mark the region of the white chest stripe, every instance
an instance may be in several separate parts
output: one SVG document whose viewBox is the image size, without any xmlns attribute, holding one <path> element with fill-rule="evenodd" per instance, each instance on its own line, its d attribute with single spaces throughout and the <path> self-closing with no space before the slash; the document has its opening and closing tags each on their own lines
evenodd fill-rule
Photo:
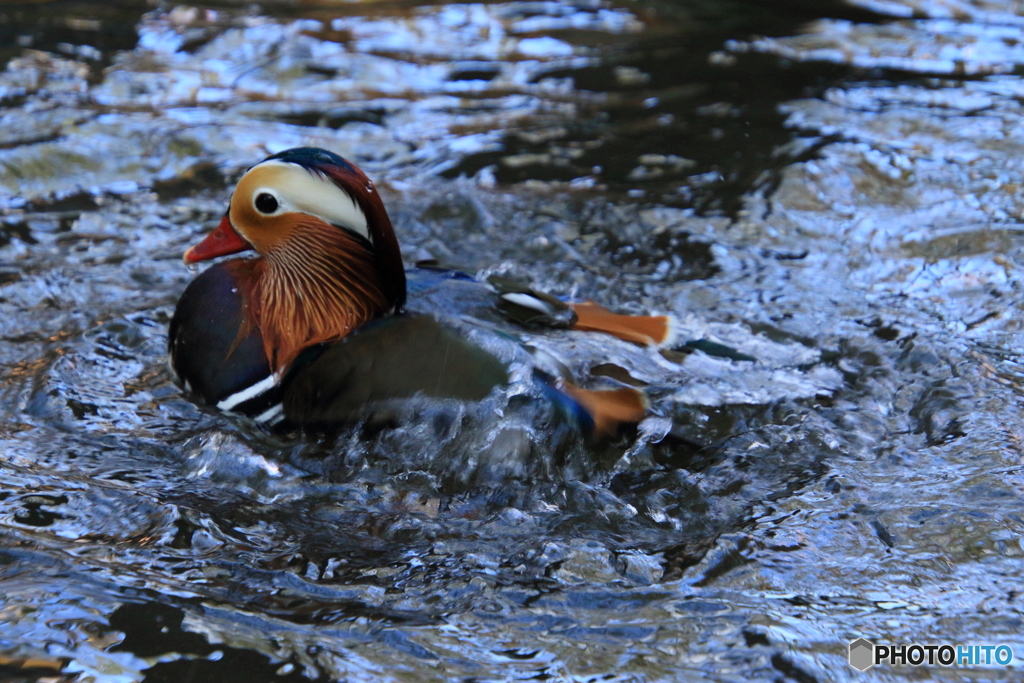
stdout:
<svg viewBox="0 0 1024 683">
<path fill-rule="evenodd" d="M 229 396 L 217 403 L 217 408 L 223 411 L 229 411 L 238 405 L 242 403 L 258 396 L 273 388 L 277 383 L 277 378 L 275 374 L 271 374 L 259 382 L 243 390 Z"/>
<path fill-rule="evenodd" d="M 278 404 L 258 415 L 253 419 L 259 423 L 267 423 L 273 425 L 279 422 L 283 419 L 283 404 Z"/>
</svg>

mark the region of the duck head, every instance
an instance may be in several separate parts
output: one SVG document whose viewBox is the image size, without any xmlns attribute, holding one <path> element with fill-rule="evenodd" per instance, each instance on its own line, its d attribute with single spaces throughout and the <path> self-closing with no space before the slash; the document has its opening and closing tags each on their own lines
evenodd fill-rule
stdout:
<svg viewBox="0 0 1024 683">
<path fill-rule="evenodd" d="M 402 308 L 406 297 L 405 272 L 398 243 L 385 207 L 371 181 L 360 169 L 334 153 L 316 148 L 294 148 L 271 156 L 249 169 L 238 182 L 223 220 L 209 236 L 185 252 L 184 261 L 189 264 L 253 249 L 258 258 L 228 261 L 240 287 L 247 311 L 245 326 L 257 326 L 262 334 L 268 361 L 275 370 L 283 371 L 306 346 L 339 339 L 369 321 Z"/>
</svg>

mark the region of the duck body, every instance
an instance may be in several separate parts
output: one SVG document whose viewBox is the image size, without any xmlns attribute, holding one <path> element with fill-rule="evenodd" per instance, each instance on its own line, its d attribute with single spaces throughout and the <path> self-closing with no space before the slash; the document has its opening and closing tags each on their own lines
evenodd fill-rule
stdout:
<svg viewBox="0 0 1024 683">
<path fill-rule="evenodd" d="M 170 363 L 186 390 L 218 409 L 253 419 L 257 424 L 274 430 L 330 425 L 357 419 L 374 405 L 419 395 L 477 402 L 509 379 L 505 364 L 524 359 L 514 343 L 480 329 L 475 336 L 486 336 L 498 355 L 467 339 L 467 324 L 458 325 L 458 317 L 486 316 L 493 294 L 463 273 L 413 269 L 407 272 L 412 292 L 425 294 L 410 310 L 368 322 L 340 340 L 313 345 L 303 350 L 283 373 L 273 372 L 264 352 L 262 333 L 246 321 L 247 306 L 234 271 L 246 263 L 237 259 L 213 265 L 190 283 L 180 300 L 170 326 Z M 438 316 L 432 309 L 443 301 L 449 314 Z"/>
<path fill-rule="evenodd" d="M 558 363 L 534 354 L 510 328 L 509 311 L 515 309 L 513 320 L 544 318 L 550 326 L 595 330 L 624 326 L 644 340 L 652 323 L 668 328 L 656 318 L 617 316 L 597 307 L 573 309 L 546 295 L 517 291 L 505 294 L 458 271 L 435 268 L 405 268 L 389 217 L 371 181 L 357 168 L 334 153 L 314 148 L 298 148 L 268 157 L 245 173 L 234 191 L 225 217 L 210 235 L 186 252 L 184 260 L 190 264 L 253 249 L 257 258 L 236 258 L 214 264 L 192 281 L 180 298 L 169 329 L 169 364 L 182 386 L 201 401 L 228 413 L 246 416 L 268 430 L 328 427 L 361 418 L 379 406 L 419 397 L 479 401 L 510 382 L 534 386 L 531 392 L 560 406 L 587 430 L 608 431 L 609 425 L 640 420 L 647 405 L 642 393 L 633 389 L 598 392 L 580 389 L 564 378 Z"/>
</svg>

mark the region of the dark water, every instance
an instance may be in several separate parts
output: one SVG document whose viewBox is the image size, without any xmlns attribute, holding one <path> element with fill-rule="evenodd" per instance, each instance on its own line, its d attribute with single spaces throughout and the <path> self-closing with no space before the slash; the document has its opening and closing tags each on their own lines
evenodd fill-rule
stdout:
<svg viewBox="0 0 1024 683">
<path fill-rule="evenodd" d="M 1010 2 L 532 2 L 427 5 L 402 2 L 181 6 L 85 2 L 0 4 L 0 377 L 0 681 L 341 681 L 1015 680 L 1005 667 L 877 667 L 862 675 L 846 664 L 846 643 L 860 636 L 886 643 L 1010 644 L 1020 657 L 1021 455 L 1019 324 L 1023 117 L 1019 7 Z M 298 145 L 326 146 L 358 162 L 381 186 L 408 261 L 436 258 L 632 312 L 672 312 L 684 337 L 720 343 L 757 360 L 634 347 L 595 335 L 525 335 L 595 386 L 616 379 L 646 386 L 653 402 L 648 420 L 607 442 L 587 445 L 530 413 L 424 402 L 401 426 L 353 425 L 328 438 L 270 438 L 186 401 L 163 367 L 167 321 L 190 274 L 179 256 L 221 217 L 234 179 L 264 155 Z"/>
</svg>

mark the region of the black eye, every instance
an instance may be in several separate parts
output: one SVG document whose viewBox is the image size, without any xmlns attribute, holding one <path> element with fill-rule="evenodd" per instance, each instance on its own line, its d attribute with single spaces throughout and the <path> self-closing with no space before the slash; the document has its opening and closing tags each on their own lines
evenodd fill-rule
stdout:
<svg viewBox="0 0 1024 683">
<path fill-rule="evenodd" d="M 265 192 L 258 195 L 255 200 L 255 206 L 261 213 L 268 214 L 272 214 L 278 209 L 279 205 L 277 198 L 270 194 Z"/>
</svg>

